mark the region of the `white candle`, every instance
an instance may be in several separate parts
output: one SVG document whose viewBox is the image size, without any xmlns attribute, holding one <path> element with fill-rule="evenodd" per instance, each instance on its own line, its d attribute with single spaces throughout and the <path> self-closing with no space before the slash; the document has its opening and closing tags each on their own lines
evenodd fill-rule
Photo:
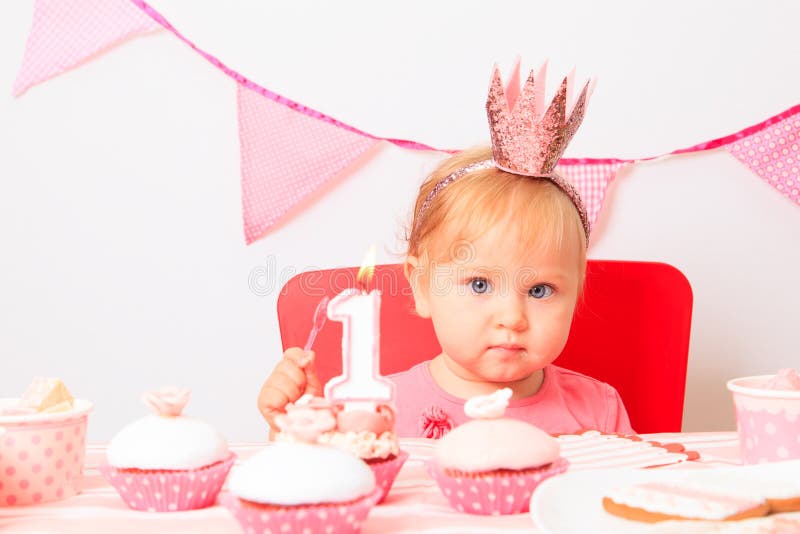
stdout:
<svg viewBox="0 0 800 534">
<path fill-rule="evenodd" d="M 341 292 L 329 302 L 327 311 L 329 319 L 343 322 L 342 353 L 342 375 L 332 378 L 325 386 L 325 395 L 329 400 L 345 402 L 355 405 L 362 403 L 392 403 L 394 399 L 394 384 L 381 376 L 379 371 L 380 359 L 380 291 L 374 290 L 366 294 L 352 288 Z"/>
</svg>

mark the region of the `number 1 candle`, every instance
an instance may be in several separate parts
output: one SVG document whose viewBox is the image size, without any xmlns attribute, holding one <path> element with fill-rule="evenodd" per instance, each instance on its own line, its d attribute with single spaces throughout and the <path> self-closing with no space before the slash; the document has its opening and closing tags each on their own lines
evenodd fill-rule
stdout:
<svg viewBox="0 0 800 534">
<path fill-rule="evenodd" d="M 392 403 L 394 399 L 394 384 L 380 375 L 380 311 L 381 293 L 377 289 L 367 292 L 363 289 L 349 288 L 337 295 L 329 302 L 327 311 L 329 319 L 343 322 L 342 355 L 342 375 L 333 378 L 325 385 L 325 396 L 332 401 L 340 401 L 351 404 L 370 403 Z M 371 264 L 369 264 L 369 254 L 359 272 L 358 282 L 364 287 L 363 280 L 366 272 L 374 268 L 374 249 L 373 247 Z"/>
</svg>

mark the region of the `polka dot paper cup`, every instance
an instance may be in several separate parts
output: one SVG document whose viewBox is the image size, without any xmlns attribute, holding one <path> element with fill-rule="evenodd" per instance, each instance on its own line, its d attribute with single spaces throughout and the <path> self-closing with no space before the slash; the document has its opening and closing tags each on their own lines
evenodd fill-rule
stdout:
<svg viewBox="0 0 800 534">
<path fill-rule="evenodd" d="M 727 382 L 727 388 L 732 392 L 735 409 L 743 463 L 751 464 L 796 459 L 800 458 L 800 391 L 789 390 L 763 389 L 759 387 L 773 376 L 770 375 L 737 378 Z"/>
<path fill-rule="evenodd" d="M 78 494 L 82 488 L 86 432 L 88 417 L 93 405 L 87 400 L 75 400 L 74 408 L 67 412 L 56 413 L 0 416 L 0 426 L 6 430 L 0 437 L 0 506 L 30 505 L 63 499 Z M 0 408 L 16 406 L 17 398 L 0 399 Z"/>
</svg>

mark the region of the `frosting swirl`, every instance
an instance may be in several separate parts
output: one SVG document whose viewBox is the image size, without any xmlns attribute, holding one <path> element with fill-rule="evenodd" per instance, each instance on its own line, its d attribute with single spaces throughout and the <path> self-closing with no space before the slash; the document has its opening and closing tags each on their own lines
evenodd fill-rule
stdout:
<svg viewBox="0 0 800 534">
<path fill-rule="evenodd" d="M 476 419 L 492 419 L 502 417 L 512 395 L 512 390 L 506 387 L 487 395 L 477 396 L 471 398 L 465 402 L 464 407 L 465 414 L 471 418 Z"/>
<path fill-rule="evenodd" d="M 330 409 L 316 409 L 308 405 L 288 405 L 286 415 L 280 415 L 275 418 L 275 424 L 279 427 L 281 431 L 294 437 L 299 441 L 310 443 L 314 443 L 322 433 L 332 429 L 336 426 L 336 421 Z"/>
<path fill-rule="evenodd" d="M 189 400 L 191 392 L 189 388 L 181 388 L 177 386 L 165 386 L 155 391 L 145 392 L 142 396 L 142 402 L 157 415 L 165 417 L 179 417 Z"/>
<path fill-rule="evenodd" d="M 360 409 L 346 409 L 341 405 L 332 403 L 325 398 L 312 396 L 307 394 L 286 407 L 286 413 L 275 417 L 275 423 L 281 431 L 276 437 L 277 442 L 301 442 L 331 445 L 356 455 L 365 460 L 376 459 L 384 459 L 399 453 L 397 437 L 394 431 L 395 414 L 391 406 L 383 404 L 376 406 L 374 410 Z"/>
</svg>

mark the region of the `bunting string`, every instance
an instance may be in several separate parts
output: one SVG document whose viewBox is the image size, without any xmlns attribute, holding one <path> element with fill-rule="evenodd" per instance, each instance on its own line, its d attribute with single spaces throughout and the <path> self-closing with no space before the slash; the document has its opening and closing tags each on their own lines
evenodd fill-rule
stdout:
<svg viewBox="0 0 800 534">
<path fill-rule="evenodd" d="M 267 89 L 227 66 L 215 56 L 198 47 L 144 0 L 35 0 L 33 20 L 22 63 L 13 87 L 13 94 L 18 97 L 30 88 L 96 57 L 101 53 L 135 36 L 164 28 L 237 83 L 237 102 L 241 158 L 242 207 L 245 239 L 248 244 L 258 239 L 294 208 L 382 140 L 405 149 L 456 153 L 458 149 L 438 148 L 413 140 L 376 136 Z M 622 167 L 671 156 L 720 149 L 724 149 L 783 196 L 800 206 L 800 164 L 800 108 L 798 104 L 770 118 L 729 135 L 665 153 L 632 159 L 606 158 L 562 158 L 557 169 L 575 184 L 586 205 L 591 225 L 598 219 L 610 183 Z"/>
</svg>

